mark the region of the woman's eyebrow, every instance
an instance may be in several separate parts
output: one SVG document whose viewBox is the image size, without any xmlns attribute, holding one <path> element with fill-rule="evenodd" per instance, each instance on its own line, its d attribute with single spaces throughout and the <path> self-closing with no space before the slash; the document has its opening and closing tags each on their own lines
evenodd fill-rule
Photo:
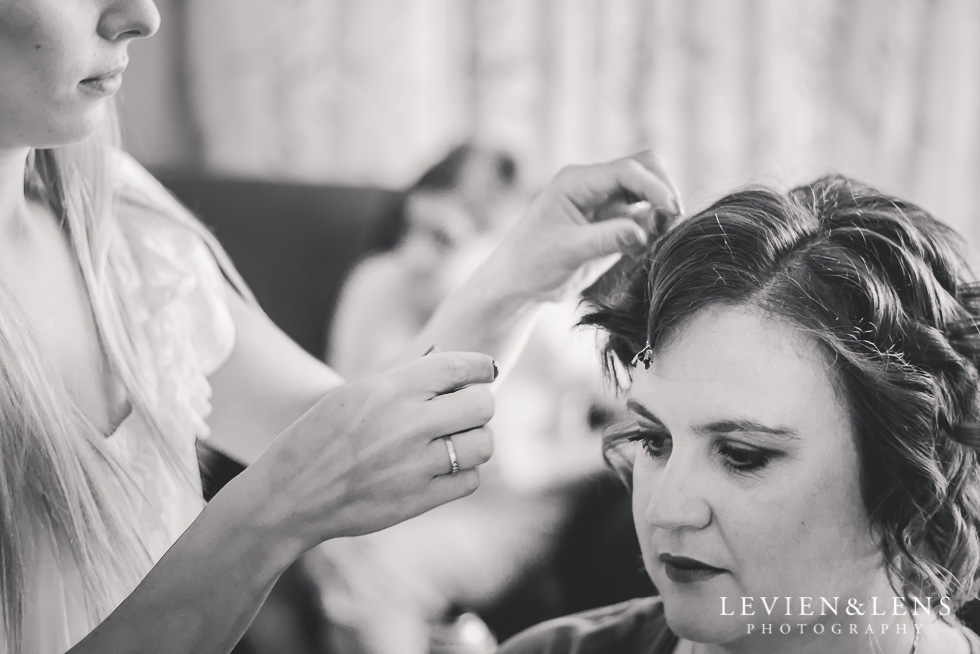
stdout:
<svg viewBox="0 0 980 654">
<path fill-rule="evenodd" d="M 797 439 L 798 431 L 790 427 L 784 426 L 770 426 L 748 418 L 731 418 L 733 419 L 717 420 L 699 425 L 694 428 L 695 433 L 703 435 L 722 434 L 742 432 L 766 434 L 788 439 Z M 663 426 L 663 422 L 645 407 L 635 400 L 627 400 L 627 408 L 659 426 Z"/>
<path fill-rule="evenodd" d="M 701 434 L 710 434 L 744 432 L 761 433 L 795 440 L 798 436 L 797 430 L 786 426 L 770 426 L 751 419 L 743 418 L 734 418 L 709 422 L 695 427 L 694 432 Z"/>
<path fill-rule="evenodd" d="M 641 404 L 635 400 L 629 399 L 626 404 L 628 409 L 640 415 L 659 426 L 663 426 L 663 422 Z"/>
</svg>

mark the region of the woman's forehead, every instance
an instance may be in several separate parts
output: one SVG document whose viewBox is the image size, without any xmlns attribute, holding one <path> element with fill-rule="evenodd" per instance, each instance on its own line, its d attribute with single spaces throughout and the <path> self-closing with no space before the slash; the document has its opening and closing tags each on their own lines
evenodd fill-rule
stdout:
<svg viewBox="0 0 980 654">
<path fill-rule="evenodd" d="M 788 321 L 754 306 L 709 306 L 675 329 L 671 336 L 654 351 L 649 370 L 636 369 L 629 397 L 656 413 L 657 409 L 679 415 L 693 413 L 705 418 L 705 412 L 716 414 L 711 418 L 724 419 L 728 414 L 743 413 L 760 420 L 803 421 L 815 411 L 845 412 L 835 389 L 835 381 L 828 357 L 815 338 Z"/>
</svg>

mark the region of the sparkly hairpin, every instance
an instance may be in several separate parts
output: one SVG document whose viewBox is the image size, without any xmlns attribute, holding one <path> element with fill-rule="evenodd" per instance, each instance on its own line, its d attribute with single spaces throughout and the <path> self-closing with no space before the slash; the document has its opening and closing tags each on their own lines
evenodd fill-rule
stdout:
<svg viewBox="0 0 980 654">
<path fill-rule="evenodd" d="M 642 362 L 646 370 L 648 370 L 651 364 L 652 354 L 652 349 L 648 338 L 644 347 L 644 348 L 637 352 L 631 361 L 631 365 L 635 366 L 638 362 Z"/>
</svg>

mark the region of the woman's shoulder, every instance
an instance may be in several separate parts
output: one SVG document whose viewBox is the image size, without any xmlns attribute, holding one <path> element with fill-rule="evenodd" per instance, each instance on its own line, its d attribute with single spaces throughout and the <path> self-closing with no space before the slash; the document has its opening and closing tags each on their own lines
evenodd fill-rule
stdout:
<svg viewBox="0 0 980 654">
<path fill-rule="evenodd" d="M 371 254 L 359 260 L 351 270 L 344 282 L 345 291 L 357 293 L 364 293 L 401 294 L 410 285 L 409 276 L 398 256 L 390 252 L 381 252 Z"/>
<path fill-rule="evenodd" d="M 112 159 L 112 177 L 116 200 L 115 221 L 140 264 L 146 249 L 154 250 L 180 267 L 186 258 L 190 260 L 205 253 L 210 260 L 211 237 L 205 226 L 185 207 L 146 169 L 128 154 L 120 150 L 115 150 Z"/>
<path fill-rule="evenodd" d="M 954 627 L 961 637 L 966 640 L 968 647 L 967 651 L 971 654 L 980 654 L 980 636 L 965 625 L 959 624 Z"/>
<path fill-rule="evenodd" d="M 980 636 L 958 620 L 945 619 L 933 615 L 932 619 L 925 619 L 917 629 L 917 646 L 916 651 L 926 654 L 980 654 Z"/>
<path fill-rule="evenodd" d="M 676 636 L 667 628 L 662 602 L 657 598 L 637 599 L 552 620 L 533 627 L 507 641 L 499 650 L 500 654 L 597 654 L 614 651 L 623 654 L 668 654 L 678 642 Z"/>
<path fill-rule="evenodd" d="M 159 180 L 132 156 L 121 149 L 115 149 L 112 153 L 110 162 L 113 185 L 120 201 L 127 205 L 137 205 L 166 213 L 181 214 L 187 212 Z"/>
<path fill-rule="evenodd" d="M 117 284 L 137 330 L 143 337 L 158 377 L 157 394 L 169 397 L 180 405 L 178 409 L 169 408 L 167 416 L 182 417 L 179 432 L 201 436 L 209 432 L 204 418 L 211 409 L 207 401 L 211 391 L 204 378 L 216 370 L 233 351 L 237 330 L 228 303 L 228 284 L 225 278 L 238 279 L 230 262 L 210 233 L 154 176 L 125 152 L 115 151 L 112 176 L 117 198 L 110 260 Z"/>
</svg>

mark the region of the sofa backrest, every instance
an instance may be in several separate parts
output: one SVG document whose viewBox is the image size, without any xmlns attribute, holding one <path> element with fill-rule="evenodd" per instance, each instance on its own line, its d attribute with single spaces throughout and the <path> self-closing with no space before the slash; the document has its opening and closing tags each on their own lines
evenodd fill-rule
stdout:
<svg viewBox="0 0 980 654">
<path fill-rule="evenodd" d="M 158 178 L 213 231 L 271 319 L 308 352 L 322 359 L 325 349 L 326 333 L 341 285 L 352 266 L 367 253 L 391 241 L 402 196 L 401 192 L 362 187 L 284 183 L 245 179 L 220 178 L 166 171 L 154 171 Z"/>
</svg>

